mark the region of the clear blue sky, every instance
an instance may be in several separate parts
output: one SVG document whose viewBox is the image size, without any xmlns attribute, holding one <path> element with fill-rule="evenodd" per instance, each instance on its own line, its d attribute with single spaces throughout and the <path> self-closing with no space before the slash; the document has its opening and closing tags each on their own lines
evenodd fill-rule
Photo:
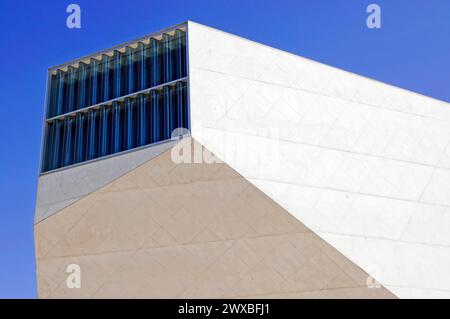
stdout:
<svg viewBox="0 0 450 319">
<path fill-rule="evenodd" d="M 33 228 L 33 220 L 37 180 L 46 75 L 46 68 L 123 42 L 189 19 L 350 71 L 446 101 L 450 101 L 450 0 L 298 0 L 293 1 L 239 0 L 193 0 L 175 1 L 134 0 L 118 1 L 113 0 L 33 1 L 18 0 L 12 1 L 0 0 L 0 60 L 1 68 L 0 87 L 1 107 L 0 144 L 2 173 L 0 179 L 0 298 L 13 297 L 35 298 L 36 294 Z M 70 31 L 65 24 L 66 16 L 65 7 L 71 3 L 80 4 L 82 11 L 82 29 Z M 366 26 L 366 6 L 371 3 L 378 3 L 382 9 L 382 30 L 369 30 Z"/>
</svg>

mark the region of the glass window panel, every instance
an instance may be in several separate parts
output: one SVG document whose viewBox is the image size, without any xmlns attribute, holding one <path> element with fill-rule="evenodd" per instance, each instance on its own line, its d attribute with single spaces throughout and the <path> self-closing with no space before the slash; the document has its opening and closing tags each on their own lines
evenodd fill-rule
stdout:
<svg viewBox="0 0 450 319">
<path fill-rule="evenodd" d="M 99 57 L 93 58 L 52 72 L 49 78 L 48 110 L 46 123 L 43 158 L 43 171 L 48 171 L 145 145 L 170 139 L 173 129 L 188 126 L 189 110 L 187 106 L 186 83 L 180 82 L 149 90 L 119 101 L 106 102 L 125 95 L 131 94 L 182 78 L 186 76 L 186 36 L 184 31 L 175 29 L 174 33 L 163 33 L 159 39 L 154 38 L 126 47 L 122 52 L 115 50 L 110 54 L 103 54 Z M 84 109 L 90 106 L 105 103 L 99 107 Z M 69 116 L 64 114 L 74 112 Z"/>
</svg>

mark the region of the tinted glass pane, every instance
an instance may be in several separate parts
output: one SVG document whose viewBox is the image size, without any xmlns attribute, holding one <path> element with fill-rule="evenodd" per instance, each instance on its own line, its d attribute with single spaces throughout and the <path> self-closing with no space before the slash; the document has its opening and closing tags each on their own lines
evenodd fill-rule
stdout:
<svg viewBox="0 0 450 319">
<path fill-rule="evenodd" d="M 187 127 L 188 123 L 187 95 L 185 81 L 176 81 L 186 77 L 186 61 L 185 32 L 181 30 L 174 31 L 118 50 L 57 70 L 49 78 L 49 88 L 48 109 L 45 133 L 43 167 L 43 171 L 49 171 L 58 168 L 75 164 L 157 142 L 170 139 L 173 130 L 179 127 Z"/>
</svg>

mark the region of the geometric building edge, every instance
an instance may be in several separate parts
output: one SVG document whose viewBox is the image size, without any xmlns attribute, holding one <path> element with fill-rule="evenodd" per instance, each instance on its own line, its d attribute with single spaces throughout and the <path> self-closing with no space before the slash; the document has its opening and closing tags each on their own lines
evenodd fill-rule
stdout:
<svg viewBox="0 0 450 319">
<path fill-rule="evenodd" d="M 392 294 L 332 247 L 224 163 L 174 163 L 172 156 L 180 144 L 194 156 L 198 149 L 208 151 L 193 139 L 188 137 L 176 145 L 101 188 L 87 195 L 75 203 L 35 225 L 38 287 L 40 298 L 234 298 L 238 297 L 267 298 L 395 298 Z M 66 284 L 67 278 L 66 267 L 70 264 L 80 265 L 81 273 L 81 284 L 79 289 L 70 289 Z"/>
<path fill-rule="evenodd" d="M 72 167 L 40 176 L 38 180 L 38 187 L 36 204 L 35 219 L 34 224 L 38 223 L 84 197 L 132 170 L 149 160 L 157 156 L 171 147 L 174 142 L 168 141 L 160 144 L 111 157 Z"/>
<path fill-rule="evenodd" d="M 89 256 L 82 263 L 99 271 L 112 260 L 133 257 L 119 255 L 126 247 L 140 251 L 134 264 L 120 264 L 129 271 L 145 275 L 140 268 L 157 260 L 155 276 L 182 273 L 192 279 L 181 284 L 188 295 L 174 289 L 155 296 L 149 287 L 137 287 L 136 279 L 112 269 L 117 276 L 103 278 L 103 283 L 92 280 L 89 292 L 103 291 L 106 298 L 123 286 L 129 295 L 161 297 L 206 297 L 202 293 L 215 289 L 214 296 L 241 296 L 230 287 L 199 281 L 197 295 L 187 287 L 199 276 L 179 269 L 165 270 L 170 256 L 175 256 L 178 248 L 178 240 L 204 223 L 184 219 L 184 207 L 175 203 L 187 200 L 181 189 L 193 196 L 197 190 L 203 201 L 187 202 L 193 215 L 199 206 L 203 214 L 207 203 L 211 213 L 222 212 L 225 226 L 234 227 L 242 222 L 236 215 L 215 207 L 199 184 L 206 179 L 214 187 L 210 190 L 223 206 L 243 184 L 258 194 L 256 203 L 249 199 L 242 214 L 252 214 L 252 209 L 276 206 L 282 221 L 287 213 L 309 231 L 314 239 L 285 237 L 286 243 L 309 253 L 308 242 L 342 256 L 338 260 L 357 272 L 357 281 L 337 264 L 336 281 L 311 283 L 303 275 L 314 269 L 295 270 L 308 288 L 302 291 L 301 281 L 293 280 L 297 287 L 260 287 L 245 296 L 284 298 L 338 298 L 353 297 L 386 298 L 396 296 L 402 298 L 446 298 L 450 296 L 450 280 L 445 275 L 450 264 L 450 238 L 448 234 L 450 205 L 450 109 L 447 103 L 354 74 L 193 22 L 183 23 L 100 52 L 49 69 L 41 164 L 35 218 L 36 243 L 40 297 L 51 297 L 48 289 L 59 292 L 53 296 L 68 297 L 72 294 L 62 286 L 63 265 L 55 263 L 58 257 L 69 263 L 88 252 L 107 254 L 100 262 Z M 220 184 L 202 164 L 176 166 L 167 156 L 178 143 L 170 139 L 191 135 L 191 140 L 223 160 L 226 184 Z M 118 221 L 111 220 L 102 207 L 116 208 L 104 204 L 118 196 L 127 202 L 127 193 L 142 205 L 135 218 L 143 218 L 141 226 L 136 225 L 117 210 Z M 267 260 L 263 272 L 246 270 L 248 284 L 258 276 L 286 279 L 290 263 L 284 260 L 276 271 Z M 232 254 L 241 254 L 250 239 L 243 234 L 243 242 L 229 234 L 221 238 L 214 227 L 198 234 L 205 245 L 218 236 L 223 240 L 237 240 Z M 238 259 L 229 257 L 211 276 L 242 276 Z M 99 212 L 91 211 L 100 230 L 98 239 L 89 231 L 88 202 L 99 207 Z M 178 221 L 147 209 L 146 201 L 159 208 L 158 197 L 172 207 L 161 210 L 177 216 Z M 330 257 L 300 255 L 298 260 L 309 260 L 327 278 L 317 260 Z M 362 279 L 370 276 L 383 290 L 364 289 Z M 78 218 L 80 228 L 72 233 L 64 227 L 66 217 L 69 224 Z M 163 182 L 167 167 L 175 169 L 176 179 Z M 249 218 L 265 230 L 281 221 L 274 217 L 265 227 L 257 219 Z M 155 238 L 143 238 L 143 225 L 148 226 Z M 190 249 L 178 257 L 189 266 Z M 164 279 L 155 285 L 178 284 Z M 327 283 L 340 287 L 332 294 Z M 59 237 L 49 234 L 60 226 Z M 182 183 L 193 181 L 192 191 Z M 177 221 L 186 227 L 171 228 Z M 284 252 L 297 253 L 284 245 Z M 277 255 L 271 262 L 285 258 Z M 171 189 L 170 196 L 162 191 Z M 234 184 L 229 189 L 230 176 Z"/>
</svg>

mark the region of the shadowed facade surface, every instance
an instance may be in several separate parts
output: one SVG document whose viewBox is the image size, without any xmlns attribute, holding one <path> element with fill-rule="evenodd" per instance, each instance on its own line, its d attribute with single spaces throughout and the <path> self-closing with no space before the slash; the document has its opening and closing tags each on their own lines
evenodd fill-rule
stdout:
<svg viewBox="0 0 450 319">
<path fill-rule="evenodd" d="M 227 165 L 223 163 L 177 164 L 171 159 L 171 150 L 168 150 L 35 225 L 38 289 L 39 298 L 247 298 L 395 298 L 386 288 L 367 288 L 368 275 Z M 66 283 L 67 275 L 66 268 L 68 264 L 78 264 L 81 268 L 81 289 L 68 289 Z M 190 138 L 183 141 L 198 148 L 202 146 Z"/>
</svg>

